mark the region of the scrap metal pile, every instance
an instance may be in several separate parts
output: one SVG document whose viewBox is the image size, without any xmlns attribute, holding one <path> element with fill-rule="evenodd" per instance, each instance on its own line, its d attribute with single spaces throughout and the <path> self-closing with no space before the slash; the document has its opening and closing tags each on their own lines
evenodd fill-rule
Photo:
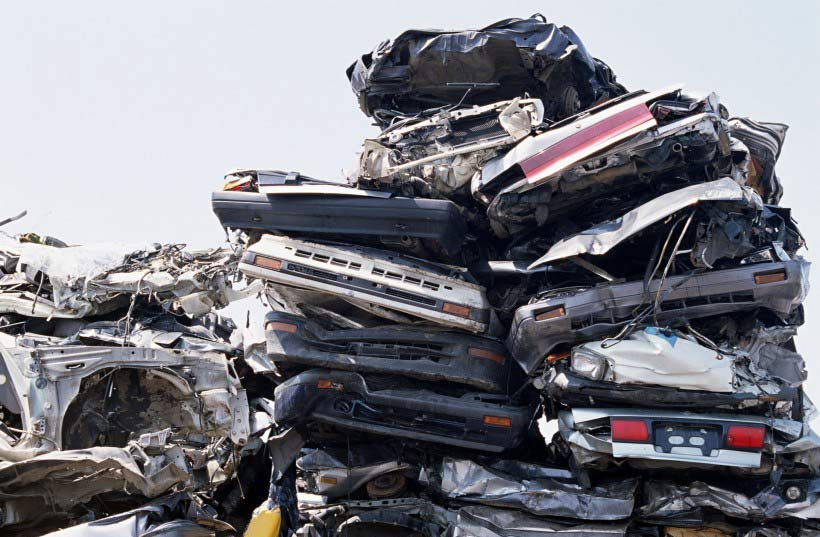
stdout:
<svg viewBox="0 0 820 537">
<path fill-rule="evenodd" d="M 802 390 L 807 366 L 792 341 L 803 320 L 809 265 L 800 255 L 805 241 L 786 207 L 775 168 L 787 126 L 732 117 L 715 94 L 693 95 L 679 87 L 631 92 L 619 85 L 608 65 L 590 55 L 573 31 L 535 16 L 468 31 L 407 31 L 359 58 L 346 72 L 362 110 L 382 131 L 366 141 L 346 182 L 317 180 L 299 173 L 248 169 L 232 171 L 211 203 L 234 248 L 192 253 L 172 244 L 124 248 L 69 247 L 52 238 L 26 235 L 0 245 L 0 380 L 4 423 L 0 436 L 0 525 L 27 531 L 53 519 L 60 536 L 99 535 L 122 523 L 121 535 L 229 535 L 248 527 L 246 535 L 467 537 L 604 536 L 820 536 L 820 437 L 808 426 L 815 409 Z M 267 303 L 263 342 L 245 334 L 212 310 L 259 292 Z M 543 425 L 558 425 L 553 438 L 544 438 Z"/>
<path fill-rule="evenodd" d="M 212 535 L 213 528 L 231 529 L 231 525 L 216 519 L 217 512 L 196 497 L 203 494 L 229 505 L 236 490 L 240 460 L 264 455 L 263 444 L 254 431 L 253 413 L 235 363 L 238 353 L 233 323 L 211 311 L 256 290 L 233 290 L 237 262 L 232 249 L 190 252 L 175 244 L 70 246 L 55 238 L 28 234 L 0 239 L 0 405 L 2 409 L 0 443 L 0 532 L 11 535 L 40 535 L 70 523 L 97 524 L 106 514 L 118 514 L 116 522 L 107 519 L 97 531 L 82 524 L 65 530 L 58 535 L 140 535 L 163 523 L 169 535 Z"/>
</svg>

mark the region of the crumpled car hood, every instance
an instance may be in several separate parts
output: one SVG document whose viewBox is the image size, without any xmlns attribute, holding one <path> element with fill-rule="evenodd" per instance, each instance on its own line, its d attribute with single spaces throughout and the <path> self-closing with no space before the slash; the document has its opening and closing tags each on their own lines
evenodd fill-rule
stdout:
<svg viewBox="0 0 820 537">
<path fill-rule="evenodd" d="M 608 66 L 590 55 L 579 38 L 570 28 L 548 23 L 542 15 L 535 15 L 527 19 L 506 19 L 478 30 L 454 31 L 430 30 L 408 30 L 391 40 L 383 42 L 353 63 L 347 70 L 348 79 L 364 113 L 384 125 L 390 122 L 391 110 L 400 110 L 409 114 L 428 108 L 430 97 L 442 104 L 484 104 L 529 93 L 532 97 L 547 98 L 547 117 L 554 119 L 568 116 L 596 101 L 625 93 L 625 88 L 616 83 Z"/>
<path fill-rule="evenodd" d="M 620 243 L 636 233 L 682 209 L 704 201 L 731 201 L 747 199 L 762 204 L 755 193 L 741 186 L 731 179 L 725 178 L 716 181 L 690 186 L 659 197 L 627 213 L 618 219 L 600 224 L 581 233 L 560 241 L 553 246 L 542 256 L 527 267 L 531 269 L 559 260 L 583 254 L 596 255 L 603 255 Z"/>
<path fill-rule="evenodd" d="M 673 332 L 665 333 L 660 331 L 655 327 L 650 327 L 621 341 L 605 340 L 586 343 L 576 348 L 604 357 L 607 363 L 608 373 L 605 379 L 616 383 L 633 384 L 652 384 L 676 387 L 682 389 L 700 390 L 716 392 L 732 392 L 734 388 L 734 361 L 732 357 L 705 347 L 678 335 Z"/>
</svg>

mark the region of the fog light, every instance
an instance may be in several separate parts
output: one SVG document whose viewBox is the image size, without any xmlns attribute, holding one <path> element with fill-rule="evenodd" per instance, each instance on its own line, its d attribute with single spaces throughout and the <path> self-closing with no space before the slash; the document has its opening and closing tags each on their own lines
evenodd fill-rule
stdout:
<svg viewBox="0 0 820 537">
<path fill-rule="evenodd" d="M 786 498 L 790 500 L 794 501 L 798 499 L 802 496 L 802 490 L 797 486 L 792 485 L 786 488 L 785 493 Z"/>
<path fill-rule="evenodd" d="M 593 351 L 580 347 L 578 347 L 572 350 L 571 357 L 571 367 L 572 371 L 584 377 L 597 381 L 604 380 L 608 370 L 608 365 L 605 357 Z"/>
</svg>

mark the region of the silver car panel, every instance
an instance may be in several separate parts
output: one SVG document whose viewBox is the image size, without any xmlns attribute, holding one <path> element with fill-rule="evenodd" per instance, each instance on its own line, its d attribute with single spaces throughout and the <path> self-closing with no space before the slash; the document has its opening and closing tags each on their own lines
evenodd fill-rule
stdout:
<svg viewBox="0 0 820 537">
<path fill-rule="evenodd" d="M 223 354 L 127 347 L 77 346 L 27 348 L 10 346 L 7 336 L 4 336 L 6 346 L 0 345 L 0 353 L 8 369 L 10 378 L 4 380 L 12 386 L 22 409 L 22 419 L 25 432 L 20 441 L 11 446 L 0 441 L 0 460 L 24 460 L 40 453 L 62 449 L 64 418 L 68 408 L 79 394 L 83 379 L 105 370 L 130 369 L 141 370 L 165 380 L 179 390 L 179 394 L 195 402 L 187 411 L 189 422 L 203 434 L 214 436 L 228 436 L 236 444 L 244 444 L 249 434 L 249 409 L 245 390 Z"/>
<path fill-rule="evenodd" d="M 484 506 L 468 506 L 459 510 L 458 519 L 452 527 L 451 537 L 536 537 L 554 535 L 565 537 L 623 537 L 627 535 L 628 522 L 618 522 L 600 523 L 590 522 L 574 524 L 542 517 L 537 517 L 517 510 L 501 509 Z"/>
<path fill-rule="evenodd" d="M 801 435 L 804 427 L 801 422 L 750 415 L 717 413 L 701 414 L 663 410 L 643 410 L 626 408 L 606 409 L 575 408 L 571 410 L 559 412 L 559 433 L 573 447 L 577 447 L 584 451 L 608 455 L 617 459 L 646 459 L 663 462 L 747 468 L 758 468 L 761 464 L 762 449 L 776 450 L 777 446 L 771 431 L 776 430 L 778 434 L 794 440 Z M 744 450 L 726 448 L 721 433 L 717 432 L 717 444 L 707 455 L 702 452 L 704 443 L 674 446 L 667 451 L 658 447 L 652 428 L 656 422 L 680 423 L 682 427 L 704 427 L 702 433 L 692 435 L 705 439 L 707 449 L 710 435 L 705 429 L 724 428 L 731 424 L 763 426 L 765 432 L 763 448 Z M 616 418 L 646 420 L 649 433 L 648 439 L 640 442 L 613 441 L 609 429 L 610 421 Z"/>
<path fill-rule="evenodd" d="M 250 246 L 238 268 L 248 276 L 279 284 L 317 291 L 407 314 L 436 323 L 482 333 L 488 327 L 490 312 L 484 288 L 455 276 L 463 273 L 453 268 L 448 269 L 388 252 L 356 247 L 335 246 L 264 234 L 260 241 Z"/>
</svg>

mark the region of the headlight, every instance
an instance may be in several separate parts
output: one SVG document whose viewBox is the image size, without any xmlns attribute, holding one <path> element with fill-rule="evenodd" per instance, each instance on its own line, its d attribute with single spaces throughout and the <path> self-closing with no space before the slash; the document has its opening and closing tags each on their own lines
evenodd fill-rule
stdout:
<svg viewBox="0 0 820 537">
<path fill-rule="evenodd" d="M 605 380 L 608 376 L 608 366 L 605 357 L 593 351 L 581 347 L 577 347 L 572 350 L 571 359 L 571 368 L 573 372 L 590 379 L 598 381 Z"/>
</svg>

